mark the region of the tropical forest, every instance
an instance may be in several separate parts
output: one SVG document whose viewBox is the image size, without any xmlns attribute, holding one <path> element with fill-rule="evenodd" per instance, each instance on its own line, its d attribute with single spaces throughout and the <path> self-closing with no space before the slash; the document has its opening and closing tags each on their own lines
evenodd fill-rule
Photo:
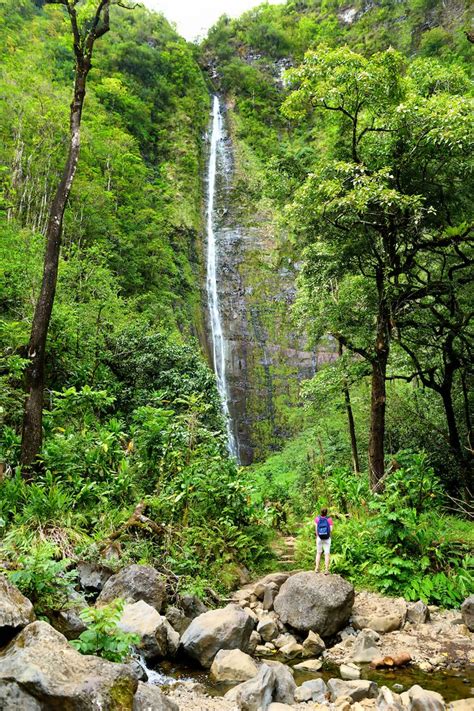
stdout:
<svg viewBox="0 0 474 711">
<path fill-rule="evenodd" d="M 474 437 L 472 399 L 474 219 L 474 14 L 470 0 L 291 0 L 257 5 L 239 16 L 224 13 L 200 38 L 190 42 L 164 13 L 132 0 L 0 0 L 0 709 L 89 711 L 474 711 Z"/>
</svg>

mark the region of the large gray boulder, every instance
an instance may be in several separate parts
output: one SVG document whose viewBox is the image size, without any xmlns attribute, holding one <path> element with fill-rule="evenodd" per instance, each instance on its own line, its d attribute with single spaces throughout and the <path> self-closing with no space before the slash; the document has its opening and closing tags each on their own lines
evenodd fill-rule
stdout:
<svg viewBox="0 0 474 711">
<path fill-rule="evenodd" d="M 114 573 L 112 569 L 107 566 L 100 563 L 95 563 L 87 561 L 79 561 L 76 566 L 80 585 L 84 591 L 93 595 L 94 596 L 100 593 L 106 583 Z"/>
<path fill-rule="evenodd" d="M 246 652 L 248 648 L 251 633 L 255 624 L 251 616 L 239 606 L 234 604 L 230 604 L 223 608 L 209 611 L 196 617 L 185 631 L 181 639 L 181 646 L 185 653 L 206 668 L 210 667 L 217 652 L 222 649 L 239 649 Z"/>
<path fill-rule="evenodd" d="M 218 682 L 244 682 L 254 677 L 258 672 L 258 667 L 256 662 L 247 654 L 237 649 L 232 650 L 220 650 L 215 657 L 210 670 L 211 678 Z"/>
<path fill-rule="evenodd" d="M 339 575 L 325 575 L 312 572 L 302 572 L 290 577 L 282 586 L 279 593 L 274 602 L 274 608 L 283 623 L 301 631 L 307 631 L 311 630 L 326 638 L 332 636 L 345 626 L 350 616 L 354 598 L 354 587 Z"/>
<path fill-rule="evenodd" d="M 378 687 L 376 683 L 368 680 L 353 680 L 349 681 L 333 678 L 328 681 L 327 686 L 331 701 L 335 701 L 337 698 L 344 697 L 349 697 L 354 702 L 369 698 L 376 698 L 378 695 Z"/>
<path fill-rule="evenodd" d="M 401 598 L 385 598 L 375 595 L 359 594 L 355 601 L 352 612 L 352 624 L 355 629 L 360 630 L 368 628 L 380 633 L 385 633 L 400 629 L 405 622 L 407 611 L 407 604 L 405 600 Z"/>
<path fill-rule="evenodd" d="M 179 643 L 179 635 L 172 627 L 166 618 L 158 613 L 155 608 L 142 601 L 126 605 L 124 609 L 118 626 L 125 632 L 136 634 L 141 638 L 137 646 L 147 661 L 176 655 Z"/>
<path fill-rule="evenodd" d="M 14 637 L 17 632 L 36 619 L 32 603 L 13 585 L 10 583 L 6 577 L 0 575 L 0 647 L 7 643 Z"/>
<path fill-rule="evenodd" d="M 407 692 L 410 700 L 408 706 L 409 711 L 444 711 L 445 707 L 445 703 L 443 698 L 439 693 L 424 689 L 418 685 L 414 685 Z"/>
<path fill-rule="evenodd" d="M 142 600 L 160 612 L 165 598 L 165 582 L 162 576 L 151 566 L 134 564 L 122 569 L 119 573 L 109 578 L 105 584 L 96 602 L 98 606 L 107 604 L 118 598 L 122 598 L 127 602 L 133 603 Z"/>
<path fill-rule="evenodd" d="M 133 700 L 133 711 L 180 711 L 177 703 L 165 696 L 157 686 L 146 684 L 140 682 L 136 693 Z"/>
<path fill-rule="evenodd" d="M 461 608 L 461 613 L 464 624 L 466 625 L 471 632 L 474 632 L 474 593 L 467 598 L 463 601 Z"/>
<path fill-rule="evenodd" d="M 273 700 L 280 703 L 293 704 L 294 700 L 294 696 L 296 689 L 296 684 L 293 677 L 293 671 L 287 665 L 277 661 L 267 660 L 265 663 L 274 671 L 276 682 L 275 688 L 273 694 Z"/>
<path fill-rule="evenodd" d="M 45 622 L 37 621 L 27 626 L 0 653 L 0 708 L 32 711 L 50 709 L 65 711 L 88 711 L 99 708 L 103 711 L 130 711 L 133 706 L 133 699 L 138 683 L 131 669 L 126 665 L 111 663 L 94 656 L 82 655 L 71 647 L 66 638 Z M 17 699 L 17 706 L 11 703 Z"/>
<path fill-rule="evenodd" d="M 272 702 L 277 683 L 275 670 L 266 664 L 262 664 L 257 675 L 252 679 L 245 682 L 235 687 L 225 694 L 224 698 L 229 701 L 236 704 L 239 711 L 266 711 Z"/>
</svg>

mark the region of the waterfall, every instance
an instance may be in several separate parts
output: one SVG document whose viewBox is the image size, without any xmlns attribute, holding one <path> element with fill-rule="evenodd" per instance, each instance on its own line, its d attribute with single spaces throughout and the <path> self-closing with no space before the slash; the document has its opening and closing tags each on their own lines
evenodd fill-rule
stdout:
<svg viewBox="0 0 474 711">
<path fill-rule="evenodd" d="M 226 341 L 223 333 L 217 283 L 217 273 L 219 258 L 219 241 L 217 237 L 215 200 L 216 194 L 216 180 L 219 155 L 223 155 L 225 149 L 223 124 L 218 97 L 214 95 L 213 102 L 211 140 L 210 146 L 208 171 L 207 214 L 207 298 L 211 335 L 214 370 L 216 375 L 217 386 L 227 427 L 228 449 L 231 456 L 238 460 L 238 449 L 232 426 L 229 409 L 229 391 L 226 376 Z"/>
</svg>

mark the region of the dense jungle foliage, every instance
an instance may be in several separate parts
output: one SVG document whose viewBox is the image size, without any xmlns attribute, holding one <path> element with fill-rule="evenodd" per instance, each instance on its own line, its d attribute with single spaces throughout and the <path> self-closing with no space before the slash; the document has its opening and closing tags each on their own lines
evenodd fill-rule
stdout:
<svg viewBox="0 0 474 711">
<path fill-rule="evenodd" d="M 162 16 L 142 8 L 112 8 L 110 32 L 98 42 L 86 94 L 79 165 L 65 215 L 58 285 L 48 339 L 43 445 L 35 477 L 28 481 L 19 466 L 27 343 L 40 281 L 48 210 L 66 152 L 73 62 L 70 33 L 61 7 L 28 0 L 3 0 L 0 5 L 0 412 L 1 418 L 0 560 L 43 615 L 60 606 L 74 582 L 71 560 L 105 558 L 113 568 L 135 561 L 150 562 L 169 577 L 173 589 L 208 596 L 238 584 L 243 572 L 272 566 L 269 543 L 273 530 L 299 531 L 298 564 L 313 567 L 313 513 L 326 503 L 335 517 L 334 570 L 365 586 L 445 605 L 457 605 L 472 587 L 472 510 L 468 501 L 473 462 L 469 385 L 472 338 L 470 321 L 472 248 L 472 90 L 467 2 L 418 0 L 343 3 L 336 0 L 263 5 L 235 20 L 222 17 L 199 47 L 186 44 Z M 203 355 L 202 280 L 203 178 L 209 111 L 209 79 L 225 96 L 237 163 L 234 197 L 250 215 L 263 204 L 279 240 L 278 265 L 297 261 L 300 275 L 294 318 L 312 345 L 327 339 L 340 356 L 303 385 L 296 427 L 302 434 L 266 461 L 245 470 L 229 459 L 216 383 Z M 384 484 L 374 491 L 374 433 L 383 424 L 384 432 Z M 104 639 L 115 609 L 93 622 Z M 374 412 L 374 377 L 377 383 L 384 412 Z M 348 431 L 348 412 L 352 413 L 358 464 Z M 86 651 L 99 640 L 82 640 Z M 133 518 L 139 505 L 146 519 Z"/>
</svg>

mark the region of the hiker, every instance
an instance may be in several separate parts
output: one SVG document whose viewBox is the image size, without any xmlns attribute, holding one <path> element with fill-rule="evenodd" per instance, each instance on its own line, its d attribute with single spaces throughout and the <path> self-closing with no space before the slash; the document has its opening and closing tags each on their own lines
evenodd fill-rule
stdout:
<svg viewBox="0 0 474 711">
<path fill-rule="evenodd" d="M 315 571 L 318 573 L 322 551 L 324 551 L 325 561 L 325 574 L 329 573 L 330 558 L 331 536 L 333 525 L 332 518 L 327 516 L 327 508 L 322 508 L 319 516 L 316 516 L 315 520 L 316 540 L 316 554 Z"/>
</svg>

